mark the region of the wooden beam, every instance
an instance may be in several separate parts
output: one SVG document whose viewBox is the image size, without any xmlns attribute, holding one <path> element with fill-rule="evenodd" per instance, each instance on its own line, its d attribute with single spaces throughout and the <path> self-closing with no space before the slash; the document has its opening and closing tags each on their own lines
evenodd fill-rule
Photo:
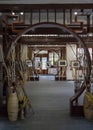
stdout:
<svg viewBox="0 0 93 130">
<path fill-rule="evenodd" d="M 30 12 L 31 10 L 32 8 L 32 10 L 35 9 L 93 9 L 93 4 L 0 4 L 0 12 L 5 12 L 18 11 L 18 12 L 21 11 Z"/>
</svg>

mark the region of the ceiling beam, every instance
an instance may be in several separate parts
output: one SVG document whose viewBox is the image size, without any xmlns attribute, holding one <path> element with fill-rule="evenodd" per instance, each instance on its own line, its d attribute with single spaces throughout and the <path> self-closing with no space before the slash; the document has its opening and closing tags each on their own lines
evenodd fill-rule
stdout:
<svg viewBox="0 0 93 130">
<path fill-rule="evenodd" d="M 0 12 L 5 12 L 16 11 L 20 12 L 18 11 L 24 11 L 29 12 L 34 9 L 93 9 L 93 4 L 0 4 Z"/>
</svg>

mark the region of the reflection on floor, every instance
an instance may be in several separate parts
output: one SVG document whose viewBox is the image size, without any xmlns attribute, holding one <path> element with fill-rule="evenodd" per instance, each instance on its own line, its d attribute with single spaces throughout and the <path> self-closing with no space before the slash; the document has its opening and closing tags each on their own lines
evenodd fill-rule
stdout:
<svg viewBox="0 0 93 130">
<path fill-rule="evenodd" d="M 55 80 L 55 75 L 39 75 L 39 80 Z"/>
<path fill-rule="evenodd" d="M 92 130 L 93 128 L 93 122 L 91 121 L 86 120 L 84 117 L 71 117 L 69 113 L 69 98 L 73 95 L 74 91 L 74 86 L 72 81 L 67 81 L 69 82 L 63 81 L 59 81 L 57 82 L 53 80 L 47 80 L 43 78 L 46 78 L 41 76 L 42 80 L 38 81 L 34 82 L 36 81 L 27 82 L 25 87 L 29 97 L 31 100 L 33 108 L 35 112 L 34 116 L 29 110 L 26 119 L 22 120 L 19 119 L 18 121 L 10 123 L 7 119 L 3 118 L 0 119 L 0 130 L 80 130 Z"/>
</svg>

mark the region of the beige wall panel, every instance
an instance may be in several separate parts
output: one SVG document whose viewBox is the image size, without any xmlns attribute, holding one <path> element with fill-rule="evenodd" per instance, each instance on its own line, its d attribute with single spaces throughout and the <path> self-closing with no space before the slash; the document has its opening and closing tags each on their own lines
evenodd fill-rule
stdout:
<svg viewBox="0 0 93 130">
<path fill-rule="evenodd" d="M 73 74 L 71 69 L 70 71 L 70 63 L 72 60 L 76 60 L 76 44 L 67 44 L 66 49 L 66 51 L 67 55 L 66 53 L 67 57 L 67 64 L 68 62 L 67 71 L 67 79 L 73 79 L 72 73 Z"/>
</svg>

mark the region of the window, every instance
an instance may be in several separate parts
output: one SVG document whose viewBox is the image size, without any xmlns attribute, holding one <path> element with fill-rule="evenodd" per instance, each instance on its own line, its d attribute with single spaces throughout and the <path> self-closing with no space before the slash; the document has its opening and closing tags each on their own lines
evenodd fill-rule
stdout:
<svg viewBox="0 0 93 130">
<path fill-rule="evenodd" d="M 45 70 L 47 69 L 47 57 L 42 57 L 42 69 Z"/>
<path fill-rule="evenodd" d="M 40 22 L 47 22 L 47 10 L 41 10 L 40 13 Z"/>
<path fill-rule="evenodd" d="M 53 10 L 49 10 L 48 13 L 49 22 L 55 22 L 55 11 Z"/>
<path fill-rule="evenodd" d="M 35 24 L 39 22 L 39 10 L 34 10 L 32 13 L 32 24 Z"/>
<path fill-rule="evenodd" d="M 25 24 L 30 24 L 31 18 L 31 14 L 29 13 L 25 13 Z"/>
<path fill-rule="evenodd" d="M 70 24 L 70 10 L 66 10 L 65 13 L 65 24 Z"/>
<path fill-rule="evenodd" d="M 49 55 L 49 60 L 52 66 L 53 64 L 53 52 L 50 52 Z"/>
<path fill-rule="evenodd" d="M 63 24 L 63 11 L 61 10 L 57 10 L 56 13 L 56 22 L 62 24 Z"/>
<path fill-rule="evenodd" d="M 75 22 L 75 17 L 76 17 L 76 14 L 80 14 L 81 13 L 81 10 L 80 9 L 74 9 L 72 10 L 72 22 Z M 76 13 L 76 14 L 75 13 Z"/>
</svg>

